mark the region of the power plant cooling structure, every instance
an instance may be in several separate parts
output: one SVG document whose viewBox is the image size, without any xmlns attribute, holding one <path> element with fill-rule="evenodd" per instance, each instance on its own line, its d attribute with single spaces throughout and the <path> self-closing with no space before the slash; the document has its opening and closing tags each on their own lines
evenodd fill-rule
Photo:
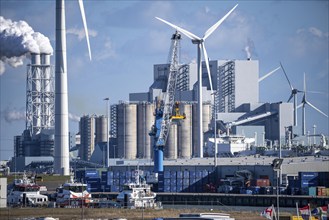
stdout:
<svg viewBox="0 0 329 220">
<path fill-rule="evenodd" d="M 50 54 L 39 54 L 31 53 L 31 63 L 27 67 L 27 74 L 26 97 L 26 130 L 29 130 L 33 138 L 43 130 L 48 129 L 53 129 L 54 125 L 54 77 L 53 66 L 50 65 Z"/>
</svg>

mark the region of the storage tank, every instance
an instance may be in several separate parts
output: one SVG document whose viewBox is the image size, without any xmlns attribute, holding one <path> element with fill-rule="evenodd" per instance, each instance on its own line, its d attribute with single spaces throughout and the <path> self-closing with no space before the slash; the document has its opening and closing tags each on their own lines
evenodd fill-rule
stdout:
<svg viewBox="0 0 329 220">
<path fill-rule="evenodd" d="M 200 157 L 199 153 L 199 149 L 197 149 L 198 137 L 198 129 L 197 127 L 198 123 L 197 104 L 198 103 L 193 103 L 192 108 L 193 113 L 192 118 L 193 118 L 192 122 L 193 126 L 192 134 L 193 140 L 193 150 L 192 155 L 195 157 Z M 202 108 L 203 120 L 202 126 L 203 128 L 203 133 L 207 132 L 209 129 L 209 125 L 211 122 L 212 111 L 211 104 L 209 103 L 204 103 Z M 205 145 L 205 143 L 202 144 Z"/>
<path fill-rule="evenodd" d="M 190 158 L 192 154 L 192 105 L 190 104 L 183 104 L 183 102 L 180 106 L 182 114 L 183 113 L 185 113 L 186 117 L 185 119 L 180 121 L 180 126 L 178 126 L 178 157 L 183 158 Z"/>
<path fill-rule="evenodd" d="M 177 159 L 177 142 L 178 144 L 177 137 L 177 124 L 173 123 L 170 125 L 170 129 L 166 144 L 164 151 L 164 154 L 165 158 L 170 159 Z"/>
<path fill-rule="evenodd" d="M 151 128 L 154 123 L 154 105 L 151 103 L 146 102 L 142 102 L 138 104 L 137 109 L 137 157 L 139 158 L 143 158 L 150 159 L 151 157 L 151 137 L 149 134 Z"/>
<path fill-rule="evenodd" d="M 136 159 L 137 151 L 137 104 L 127 103 L 120 103 L 118 106 L 117 118 L 118 142 L 118 157 L 120 158 L 131 159 Z"/>
<path fill-rule="evenodd" d="M 97 117 L 96 118 L 96 133 L 95 142 L 96 144 L 100 142 L 106 142 L 108 141 L 107 137 L 108 138 L 107 132 L 108 120 L 106 116 L 102 115 Z"/>
</svg>

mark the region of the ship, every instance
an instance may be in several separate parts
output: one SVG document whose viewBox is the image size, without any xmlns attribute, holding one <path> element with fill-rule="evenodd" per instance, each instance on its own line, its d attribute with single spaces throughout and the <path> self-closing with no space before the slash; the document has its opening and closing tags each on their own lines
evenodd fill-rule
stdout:
<svg viewBox="0 0 329 220">
<path fill-rule="evenodd" d="M 20 179 L 15 179 L 12 184 L 7 188 L 9 188 L 7 197 L 7 201 L 8 205 L 13 206 L 44 206 L 48 205 L 48 197 L 45 195 L 40 194 L 41 188 L 45 188 L 44 186 L 40 186 L 31 179 L 27 177 L 26 173 L 24 171 L 23 177 Z"/>
<path fill-rule="evenodd" d="M 136 171 L 135 172 L 135 180 L 131 182 L 129 182 L 123 185 L 123 187 L 122 191 L 118 194 L 117 199 L 117 201 L 121 206 L 122 207 L 134 209 L 134 208 L 139 209 L 159 209 L 163 208 L 161 202 L 156 202 L 156 193 L 151 191 L 151 185 L 146 183 L 145 178 L 142 178 L 139 174 L 139 170 L 138 170 Z"/>
<path fill-rule="evenodd" d="M 87 207 L 92 202 L 92 198 L 91 194 L 87 190 L 87 184 L 82 183 L 74 180 L 73 176 L 71 176 L 70 180 L 62 185 L 56 189 L 56 205 L 59 207 L 80 207 L 85 206 Z"/>
</svg>

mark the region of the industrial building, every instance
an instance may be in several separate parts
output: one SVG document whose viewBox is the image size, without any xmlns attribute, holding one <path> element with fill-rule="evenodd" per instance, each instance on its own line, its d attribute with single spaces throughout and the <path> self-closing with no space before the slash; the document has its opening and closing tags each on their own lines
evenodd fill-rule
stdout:
<svg viewBox="0 0 329 220">
<path fill-rule="evenodd" d="M 267 142 L 264 140 L 269 140 L 275 143 L 284 144 L 287 137 L 286 127 L 291 128 L 293 124 L 292 103 L 259 103 L 259 62 L 256 60 L 215 60 L 209 61 L 211 76 L 215 98 L 211 94 L 210 86 L 204 61 L 202 67 L 203 95 L 203 119 L 202 128 L 204 135 L 204 146 L 208 154 L 215 151 L 208 148 L 212 144 L 207 143 L 207 139 L 213 138 L 214 132 L 214 112 L 216 112 L 217 134 L 222 134 L 243 136 L 249 138 L 255 138 L 253 145 L 258 146 L 264 146 Z M 180 102 L 180 108 L 181 112 L 186 114 L 187 121 L 182 121 L 180 126 L 172 124 L 170 134 L 165 152 L 165 157 L 169 159 L 174 159 L 178 157 L 200 157 L 199 152 L 197 148 L 197 110 L 196 106 L 197 100 L 197 65 L 194 63 L 181 65 L 179 72 L 177 86 L 175 95 L 175 99 Z M 154 66 L 154 81 L 150 87 L 148 92 L 140 93 L 133 93 L 129 95 L 130 103 L 135 103 L 147 102 L 154 103 L 156 97 L 162 97 L 166 91 L 166 87 L 169 71 L 169 64 L 158 64 Z M 118 149 L 120 149 L 123 142 L 118 142 Z M 117 129 L 122 125 L 117 122 Z M 186 154 L 187 151 L 181 149 L 189 149 L 189 153 Z M 187 123 L 189 127 L 183 128 Z M 135 149 L 135 144 L 130 146 Z M 190 145 L 188 147 L 182 144 Z M 136 141 L 140 141 L 138 137 Z"/>
<path fill-rule="evenodd" d="M 21 136 L 14 136 L 14 153 L 15 157 L 28 156 L 54 156 L 54 79 L 53 67 L 50 63 L 50 54 L 31 54 L 31 64 L 27 64 L 27 76 L 26 99 L 26 127 Z"/>
</svg>

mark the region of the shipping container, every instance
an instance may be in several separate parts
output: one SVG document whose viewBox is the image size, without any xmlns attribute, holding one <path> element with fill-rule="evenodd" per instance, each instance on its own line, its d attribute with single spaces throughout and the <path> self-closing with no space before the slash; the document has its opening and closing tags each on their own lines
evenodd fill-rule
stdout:
<svg viewBox="0 0 329 220">
<path fill-rule="evenodd" d="M 308 188 L 309 192 L 308 195 L 311 196 L 316 196 L 317 194 L 317 188 L 315 187 L 310 187 Z"/>
<path fill-rule="evenodd" d="M 190 171 L 189 176 L 191 178 L 196 178 L 196 172 L 194 171 Z"/>
<path fill-rule="evenodd" d="M 183 172 L 181 171 L 177 171 L 177 180 L 179 178 L 183 178 Z"/>
<path fill-rule="evenodd" d="M 299 179 L 302 180 L 309 180 L 314 179 L 318 177 L 318 172 L 299 172 Z"/>
<path fill-rule="evenodd" d="M 197 171 L 196 173 L 196 177 L 197 179 L 201 179 L 203 177 L 202 172 L 203 171 Z"/>
<path fill-rule="evenodd" d="M 320 196 L 326 196 L 327 195 L 326 190 L 326 188 L 322 186 L 318 186 L 317 189 L 317 195 Z"/>
<path fill-rule="evenodd" d="M 113 176 L 114 174 L 114 178 L 120 178 L 120 171 L 114 171 Z"/>
<path fill-rule="evenodd" d="M 99 178 L 88 178 L 87 180 L 86 178 L 86 183 L 100 183 L 101 179 Z"/>
<path fill-rule="evenodd" d="M 171 192 L 171 188 L 170 185 L 168 186 L 165 185 L 164 188 L 164 192 Z"/>
<path fill-rule="evenodd" d="M 254 179 L 251 181 L 251 185 L 254 186 L 265 187 L 270 186 L 270 180 L 268 179 Z"/>
<path fill-rule="evenodd" d="M 177 174 L 176 171 L 171 171 L 171 179 L 176 179 L 177 178 Z"/>
<path fill-rule="evenodd" d="M 207 177 L 209 174 L 207 170 L 203 170 L 205 171 L 202 171 L 202 177 Z"/>
<path fill-rule="evenodd" d="M 183 178 L 189 178 L 189 171 L 186 171 L 186 169 L 183 173 Z"/>
<path fill-rule="evenodd" d="M 164 179 L 164 185 L 171 185 L 171 179 Z"/>
<path fill-rule="evenodd" d="M 164 171 L 164 178 L 170 178 L 171 174 L 171 172 L 169 171 Z"/>
<path fill-rule="evenodd" d="M 83 175 L 87 178 L 98 178 L 99 176 L 99 172 L 96 170 L 85 170 L 85 175 Z"/>
<path fill-rule="evenodd" d="M 120 174 L 120 178 L 125 178 L 126 176 L 126 172 L 125 171 L 121 171 Z"/>
<path fill-rule="evenodd" d="M 189 183 L 189 179 L 183 179 L 183 186 L 189 186 L 190 184 Z"/>
</svg>

